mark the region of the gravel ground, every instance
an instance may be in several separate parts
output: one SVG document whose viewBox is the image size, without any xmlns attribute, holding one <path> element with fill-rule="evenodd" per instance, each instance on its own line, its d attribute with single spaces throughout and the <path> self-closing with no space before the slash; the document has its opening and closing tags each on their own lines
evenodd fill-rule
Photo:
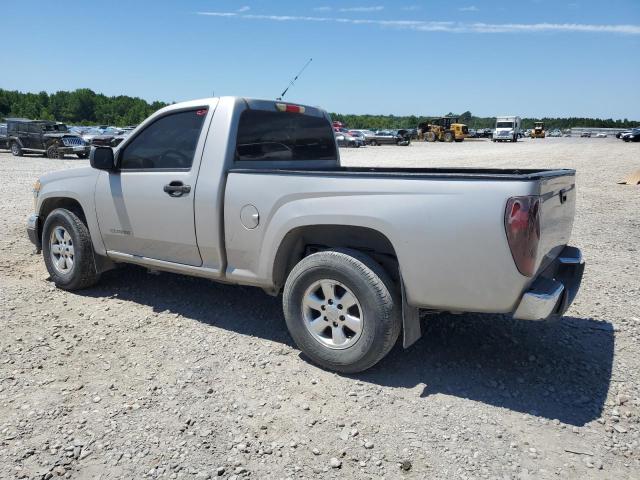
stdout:
<svg viewBox="0 0 640 480">
<path fill-rule="evenodd" d="M 423 338 L 407 351 L 397 348 L 372 370 L 353 376 L 339 376 L 310 365 L 293 346 L 285 328 L 280 301 L 252 288 L 227 286 L 170 274 L 151 274 L 135 266 L 108 273 L 96 288 L 74 293 L 58 290 L 50 283 L 41 257 L 34 254 L 24 232 L 24 219 L 32 210 L 31 184 L 43 172 L 87 164 L 78 160 L 50 160 L 37 157 L 15 158 L 0 152 L 2 206 L 0 255 L 0 478 L 183 478 L 188 479 L 347 478 L 351 479 L 496 478 L 640 478 L 640 389 L 638 344 L 640 329 L 640 187 L 616 185 L 617 179 L 640 165 L 640 146 L 609 139 L 559 138 L 503 144 L 471 140 L 460 144 L 414 144 L 409 147 L 373 147 L 342 151 L 345 165 L 407 166 L 570 167 L 578 169 L 578 203 L 572 243 L 582 248 L 588 264 L 581 293 L 560 323 L 517 322 L 498 315 L 445 315 L 426 318 Z"/>
</svg>

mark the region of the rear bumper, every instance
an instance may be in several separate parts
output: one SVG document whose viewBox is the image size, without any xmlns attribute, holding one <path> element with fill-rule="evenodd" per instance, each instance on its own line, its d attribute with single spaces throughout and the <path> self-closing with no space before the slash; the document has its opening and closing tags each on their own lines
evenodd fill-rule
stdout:
<svg viewBox="0 0 640 480">
<path fill-rule="evenodd" d="M 520 302 L 513 315 L 515 319 L 532 320 L 544 320 L 551 317 L 563 315 L 574 300 L 580 286 L 585 266 L 581 252 L 578 248 L 567 246 L 550 266 L 546 268 L 523 295 Z"/>
</svg>

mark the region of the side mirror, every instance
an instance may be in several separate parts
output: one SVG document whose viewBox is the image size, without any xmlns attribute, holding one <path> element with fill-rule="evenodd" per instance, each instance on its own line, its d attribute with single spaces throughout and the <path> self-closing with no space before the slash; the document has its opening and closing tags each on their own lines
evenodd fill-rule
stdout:
<svg viewBox="0 0 640 480">
<path fill-rule="evenodd" d="M 97 169 L 102 170 L 111 171 L 115 170 L 115 163 L 114 154 L 112 148 L 108 147 L 92 147 L 90 154 L 90 163 L 91 167 Z"/>
</svg>

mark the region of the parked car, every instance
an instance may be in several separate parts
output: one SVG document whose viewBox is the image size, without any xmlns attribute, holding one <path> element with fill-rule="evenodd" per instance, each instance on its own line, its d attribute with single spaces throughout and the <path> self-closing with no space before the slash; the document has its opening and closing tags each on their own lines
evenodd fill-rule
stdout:
<svg viewBox="0 0 640 480">
<path fill-rule="evenodd" d="M 19 118 L 7 118 L 7 140 L 13 156 L 21 156 L 25 153 L 43 153 L 49 158 L 63 158 L 67 154 L 74 154 L 81 158 L 87 158 L 91 147 L 78 135 L 70 132 L 65 124 L 48 121 Z"/>
<path fill-rule="evenodd" d="M 591 132 L 587 131 L 582 131 L 580 135 L 581 138 L 590 138 L 591 136 Z"/>
<path fill-rule="evenodd" d="M 117 136 L 122 134 L 123 130 L 112 127 L 102 128 L 95 127 L 85 132 L 82 136 L 85 141 L 91 145 L 100 146 L 112 146 L 112 140 Z"/>
<path fill-rule="evenodd" d="M 607 138 L 607 134 L 604 132 L 598 132 L 595 136 L 595 138 Z"/>
<path fill-rule="evenodd" d="M 639 142 L 640 140 L 640 128 L 635 128 L 630 131 L 630 132 L 626 133 L 621 137 L 623 141 L 628 142 Z"/>
<path fill-rule="evenodd" d="M 374 135 L 368 138 L 369 145 L 407 145 L 411 142 L 403 135 L 398 133 L 398 131 L 388 130 L 380 130 L 376 131 Z"/>
<path fill-rule="evenodd" d="M 110 145 L 111 147 L 115 147 L 117 146 L 133 132 L 133 129 L 126 128 L 122 129 L 120 133 L 111 138 Z"/>
<path fill-rule="evenodd" d="M 477 134 L 478 138 L 492 138 L 493 136 L 493 130 L 489 128 L 486 128 L 482 129 L 477 129 Z"/>
<path fill-rule="evenodd" d="M 410 140 L 417 140 L 418 138 L 418 132 L 417 128 L 416 128 L 405 129 L 406 135 Z"/>
<path fill-rule="evenodd" d="M 363 144 L 361 139 L 354 137 L 345 132 L 339 131 L 335 133 L 335 137 L 338 147 L 344 147 L 359 148 Z"/>
<path fill-rule="evenodd" d="M 0 123 L 0 148 L 4 149 L 8 149 L 9 147 L 8 143 L 7 130 L 7 124 L 2 123 L 1 125 Z"/>
<path fill-rule="evenodd" d="M 350 136 L 354 137 L 360 141 L 361 142 L 361 146 L 363 146 L 367 145 L 367 139 L 365 135 L 365 134 L 358 130 L 348 130 L 347 132 Z"/>
<path fill-rule="evenodd" d="M 620 131 L 615 134 L 615 136 L 617 139 L 621 139 L 623 136 L 624 135 L 631 132 L 631 130 L 627 130 L 623 131 Z"/>
<path fill-rule="evenodd" d="M 396 136 L 401 139 L 395 145 L 404 146 L 408 146 L 411 142 L 412 138 L 414 138 L 414 130 L 417 137 L 417 129 L 400 129 L 393 132 Z"/>
<path fill-rule="evenodd" d="M 347 373 L 365 370 L 381 360 L 393 347 L 401 332 L 405 348 L 421 337 L 418 309 L 463 312 L 495 312 L 511 314 L 517 319 L 536 320 L 562 316 L 572 302 L 580 286 L 584 265 L 580 251 L 567 245 L 572 229 L 576 197 L 575 170 L 442 168 L 357 168 L 341 166 L 329 115 L 321 109 L 266 100 L 226 97 L 173 104 L 156 112 L 116 148 L 93 147 L 89 167 L 54 172 L 40 177 L 34 186 L 35 211 L 27 220 L 27 235 L 41 253 L 52 282 L 60 289 L 76 290 L 96 284 L 102 273 L 122 262 L 229 283 L 259 287 L 274 295 L 282 292 L 285 322 L 297 346 L 313 361 L 326 368 Z"/>
</svg>

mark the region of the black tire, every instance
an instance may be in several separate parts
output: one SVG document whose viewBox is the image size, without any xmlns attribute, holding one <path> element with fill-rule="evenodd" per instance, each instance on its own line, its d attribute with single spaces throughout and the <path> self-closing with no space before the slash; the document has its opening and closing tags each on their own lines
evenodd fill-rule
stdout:
<svg viewBox="0 0 640 480">
<path fill-rule="evenodd" d="M 375 140 L 372 140 L 368 143 L 372 146 L 377 146 L 378 144 L 379 143 Z"/>
<path fill-rule="evenodd" d="M 17 157 L 23 156 L 23 152 L 22 149 L 18 143 L 14 141 L 14 142 L 11 143 L 11 152 L 13 156 L 19 156 Z"/>
<path fill-rule="evenodd" d="M 304 258 L 293 269 L 287 279 L 283 294 L 283 310 L 288 329 L 296 344 L 312 361 L 325 368 L 343 373 L 354 373 L 366 370 L 382 359 L 393 348 L 401 329 L 401 298 L 397 288 L 383 268 L 370 257 L 354 250 L 341 249 L 316 253 Z M 313 336 L 305 325 L 305 319 L 303 313 L 303 298 L 307 289 L 320 280 L 328 280 L 340 283 L 350 289 L 362 308 L 362 330 L 358 339 L 351 345 L 343 349 L 333 349 L 323 344 Z"/>
<path fill-rule="evenodd" d="M 514 135 L 513 140 L 514 143 L 518 141 L 518 139 L 517 135 Z"/>
<path fill-rule="evenodd" d="M 45 264 L 52 280 L 58 288 L 66 290 L 77 290 L 92 286 L 99 280 L 100 276 L 96 271 L 93 248 L 88 228 L 77 214 L 66 209 L 60 208 L 52 211 L 47 217 L 43 226 L 42 243 L 42 250 Z M 53 232 L 56 227 L 62 227 L 70 236 L 73 249 L 73 265 L 67 273 L 61 273 L 54 265 L 51 253 L 51 237 Z"/>
<path fill-rule="evenodd" d="M 86 153 L 78 153 L 80 154 L 76 154 L 79 159 L 84 159 L 88 158 L 88 154 Z"/>
<path fill-rule="evenodd" d="M 434 132 L 427 132 L 425 139 L 428 142 L 435 142 L 437 138 Z"/>
<path fill-rule="evenodd" d="M 451 132 L 445 132 L 444 137 L 444 142 L 450 143 L 454 141 L 455 138 L 453 133 Z"/>
<path fill-rule="evenodd" d="M 47 148 L 46 153 L 47 158 L 51 159 L 55 159 L 64 158 L 64 155 L 61 155 L 56 145 L 52 145 Z"/>
</svg>

